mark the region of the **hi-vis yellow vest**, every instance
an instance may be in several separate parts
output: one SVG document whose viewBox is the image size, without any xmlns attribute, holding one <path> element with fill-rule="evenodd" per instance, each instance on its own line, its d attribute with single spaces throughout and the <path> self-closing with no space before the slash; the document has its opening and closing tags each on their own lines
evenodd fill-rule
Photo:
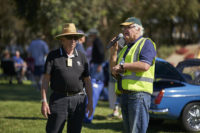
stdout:
<svg viewBox="0 0 200 133">
<path fill-rule="evenodd" d="M 153 92 L 153 84 L 155 69 L 155 57 L 153 61 L 153 62 L 149 69 L 149 70 L 142 72 L 132 72 L 128 70 L 126 70 L 122 77 L 121 84 L 121 87 L 119 87 L 117 86 L 119 85 L 116 81 L 115 86 L 115 90 L 116 94 L 121 94 L 120 89 L 122 86 L 123 91 L 124 90 L 127 90 L 139 92 L 146 92 L 152 94 Z M 139 56 L 143 46 L 147 38 L 141 38 L 133 45 L 127 54 L 124 60 L 125 63 L 130 63 L 139 61 Z M 118 59 L 117 64 L 119 64 L 122 60 L 123 56 L 125 53 L 125 52 L 128 47 L 126 45 L 120 52 L 118 55 Z M 156 45 L 155 44 L 152 40 L 148 38 L 152 43 L 153 44 L 155 49 L 156 49 Z M 119 80 L 118 82 L 120 82 Z"/>
</svg>

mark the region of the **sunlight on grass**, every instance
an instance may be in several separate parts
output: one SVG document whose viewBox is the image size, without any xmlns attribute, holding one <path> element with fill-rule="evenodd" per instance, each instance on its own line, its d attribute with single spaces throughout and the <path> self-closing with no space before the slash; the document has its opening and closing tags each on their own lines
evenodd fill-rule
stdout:
<svg viewBox="0 0 200 133">
<path fill-rule="evenodd" d="M 25 83 L 21 85 L 17 84 L 13 84 L 11 85 L 0 80 L 0 133 L 45 133 L 46 119 L 41 114 L 40 92 L 35 89 L 30 82 Z M 123 133 L 123 128 L 122 119 L 116 118 L 110 118 L 107 116 L 113 112 L 109 107 L 108 101 L 99 101 L 97 106 L 95 110 L 94 118 L 91 124 L 83 124 L 82 133 Z M 168 121 L 163 124 L 157 125 L 149 125 L 148 133 L 168 133 L 172 132 L 181 133 L 181 129 L 179 125 L 175 122 Z M 65 127 L 62 133 L 66 133 L 66 125 Z"/>
<path fill-rule="evenodd" d="M 43 121 L 46 121 L 42 116 L 40 113 L 40 104 L 39 102 L 35 102 L 25 101 L 24 102 L 20 101 L 7 101 L 5 102 L 0 102 L 0 109 L 1 107 L 0 114 L 0 132 L 4 133 L 18 133 L 16 132 L 30 133 L 39 132 L 37 133 L 44 132 L 45 122 Z"/>
<path fill-rule="evenodd" d="M 31 85 L 33 83 L 29 80 L 25 80 L 24 79 L 23 84 L 27 85 Z M 2 79 L 4 80 L 0 80 L 0 84 L 9 84 L 9 80 L 8 80 Z M 12 84 L 18 84 L 16 79 L 14 79 L 13 81 L 12 79 Z"/>
</svg>

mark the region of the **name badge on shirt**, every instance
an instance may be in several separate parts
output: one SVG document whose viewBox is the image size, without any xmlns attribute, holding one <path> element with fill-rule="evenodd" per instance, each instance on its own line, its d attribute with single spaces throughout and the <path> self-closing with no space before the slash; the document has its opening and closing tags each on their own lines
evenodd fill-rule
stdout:
<svg viewBox="0 0 200 133">
<path fill-rule="evenodd" d="M 68 67 L 72 67 L 72 59 L 71 58 L 67 58 L 67 59 L 66 63 Z"/>
</svg>

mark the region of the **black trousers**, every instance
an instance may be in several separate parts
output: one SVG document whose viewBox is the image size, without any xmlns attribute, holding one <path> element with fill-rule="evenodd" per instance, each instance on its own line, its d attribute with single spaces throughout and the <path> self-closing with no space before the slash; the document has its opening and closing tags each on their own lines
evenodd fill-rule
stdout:
<svg viewBox="0 0 200 133">
<path fill-rule="evenodd" d="M 51 113 L 48 117 L 47 125 L 46 126 L 46 132 L 49 133 L 61 133 L 64 127 L 66 120 L 67 122 L 67 133 L 79 133 L 81 132 L 82 124 L 85 114 L 86 96 L 84 95 L 79 95 L 79 94 L 72 96 L 66 96 L 63 94 L 61 94 L 53 92 L 50 97 L 50 99 L 49 104 Z"/>
</svg>

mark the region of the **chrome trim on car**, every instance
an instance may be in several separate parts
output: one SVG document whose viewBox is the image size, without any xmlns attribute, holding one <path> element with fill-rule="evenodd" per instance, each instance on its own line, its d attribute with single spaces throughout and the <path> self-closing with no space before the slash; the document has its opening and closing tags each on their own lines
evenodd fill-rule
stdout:
<svg viewBox="0 0 200 133">
<path fill-rule="evenodd" d="M 168 108 L 164 109 L 149 109 L 149 113 L 152 114 L 168 114 L 169 110 Z"/>
<path fill-rule="evenodd" d="M 200 97 L 200 95 L 165 95 L 165 97 Z"/>
</svg>

